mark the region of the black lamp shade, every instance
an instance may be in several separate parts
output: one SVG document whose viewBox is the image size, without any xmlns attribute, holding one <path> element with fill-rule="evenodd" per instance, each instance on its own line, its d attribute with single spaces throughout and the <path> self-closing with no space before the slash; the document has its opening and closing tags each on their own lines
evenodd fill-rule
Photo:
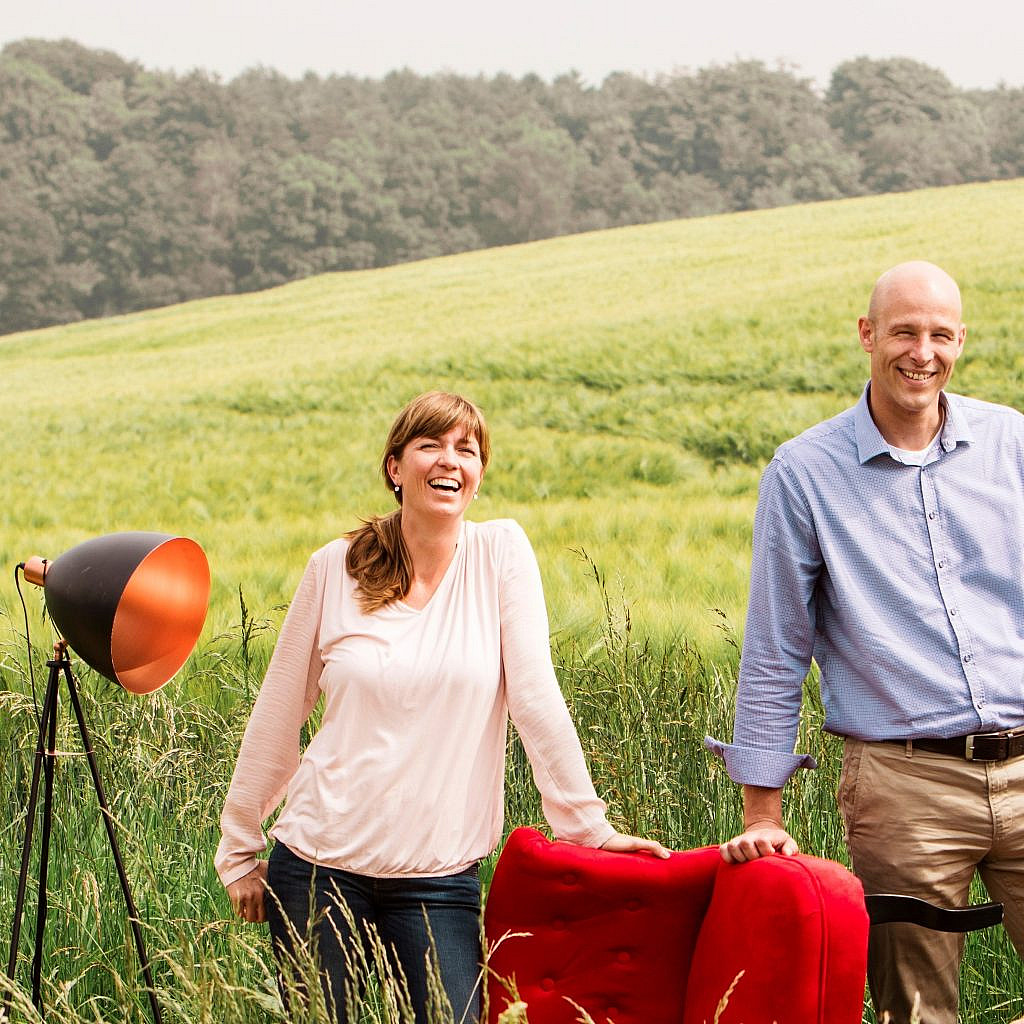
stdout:
<svg viewBox="0 0 1024 1024">
<path fill-rule="evenodd" d="M 125 532 L 106 535 L 80 544 L 45 565 L 44 594 L 50 617 L 71 648 L 91 667 L 132 693 L 145 694 L 160 688 L 181 668 L 195 645 L 205 621 L 210 591 L 210 570 L 201 546 L 186 538 L 151 532 Z"/>
</svg>

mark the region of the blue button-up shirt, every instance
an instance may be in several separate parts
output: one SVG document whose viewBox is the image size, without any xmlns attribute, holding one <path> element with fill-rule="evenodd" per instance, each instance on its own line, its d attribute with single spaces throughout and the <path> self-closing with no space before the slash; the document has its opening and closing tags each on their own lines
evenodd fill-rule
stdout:
<svg viewBox="0 0 1024 1024">
<path fill-rule="evenodd" d="M 794 753 L 803 683 L 813 657 L 819 665 L 826 731 L 867 740 L 944 737 L 1020 726 L 1024 721 L 1024 416 L 1011 409 L 951 394 L 942 396 L 946 413 L 940 434 L 921 467 L 898 462 L 870 416 L 867 387 L 857 405 L 780 446 L 762 478 L 755 521 L 749 606 L 741 661 L 733 744 L 707 738 L 707 747 L 723 757 L 736 782 L 778 788 L 801 766 L 814 767 L 813 758 Z"/>
</svg>

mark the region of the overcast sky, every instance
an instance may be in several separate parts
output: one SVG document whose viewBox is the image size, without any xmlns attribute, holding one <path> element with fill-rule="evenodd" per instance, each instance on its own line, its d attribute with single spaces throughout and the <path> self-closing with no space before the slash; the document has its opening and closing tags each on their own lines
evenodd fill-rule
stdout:
<svg viewBox="0 0 1024 1024">
<path fill-rule="evenodd" d="M 253 65 L 272 67 L 295 79 L 309 69 L 320 74 L 347 73 L 378 77 L 403 66 L 424 73 L 447 69 L 462 73 L 535 72 L 548 79 L 573 68 L 594 85 L 615 69 L 650 75 L 755 57 L 773 66 L 781 62 L 825 86 L 835 65 L 856 56 L 909 56 L 940 69 L 958 86 L 990 88 L 998 84 L 1024 86 L 1024 2 L 1017 0 L 737 0 L 623 0 L 617 3 L 577 0 L 283 0 L 0 0 L 0 43 L 28 37 L 70 38 L 91 47 L 111 50 L 151 68 L 184 71 L 199 67 L 229 79 Z"/>
</svg>

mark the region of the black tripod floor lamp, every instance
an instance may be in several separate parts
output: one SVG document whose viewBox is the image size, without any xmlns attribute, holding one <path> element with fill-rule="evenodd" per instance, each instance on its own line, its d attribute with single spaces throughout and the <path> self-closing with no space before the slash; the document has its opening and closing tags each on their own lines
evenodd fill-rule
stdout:
<svg viewBox="0 0 1024 1024">
<path fill-rule="evenodd" d="M 53 808 L 53 782 L 57 762 L 56 733 L 60 680 L 64 679 L 77 724 L 116 869 L 147 990 L 155 1024 L 161 1024 L 162 1018 L 136 908 L 129 884 L 71 668 L 69 647 L 95 670 L 134 694 L 148 694 L 160 688 L 182 667 L 196 643 L 205 620 L 210 590 L 210 571 L 204 552 L 193 540 L 159 533 L 129 532 L 106 535 L 77 545 L 52 562 L 37 557 L 18 565 L 27 581 L 43 587 L 47 612 L 62 638 L 55 645 L 41 715 L 25 820 L 25 831 L 6 976 L 14 983 L 41 778 L 43 787 L 35 943 L 31 974 L 33 1006 L 42 1014 L 41 975 L 47 907 L 47 879 Z M 10 1019 L 11 991 L 4 996 L 2 1020 Z"/>
</svg>

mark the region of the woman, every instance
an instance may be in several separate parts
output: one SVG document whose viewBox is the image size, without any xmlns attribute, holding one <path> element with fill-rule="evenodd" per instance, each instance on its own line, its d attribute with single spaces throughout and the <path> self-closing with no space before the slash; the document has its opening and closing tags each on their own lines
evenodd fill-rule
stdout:
<svg viewBox="0 0 1024 1024">
<path fill-rule="evenodd" d="M 474 524 L 463 517 L 478 491 L 490 456 L 487 426 L 478 408 L 460 396 L 433 391 L 415 398 L 396 418 L 388 438 L 381 469 L 400 506 L 390 515 L 374 518 L 313 554 L 290 607 L 243 740 L 223 814 L 216 866 L 237 913 L 247 922 L 269 921 L 279 965 L 308 929 L 311 885 L 321 917 L 315 929 L 325 992 L 339 1022 L 345 1022 L 352 935 L 336 903 L 342 896 L 361 935 L 371 922 L 407 983 L 418 1023 L 427 1021 L 428 986 L 425 953 L 435 946 L 442 984 L 457 1020 L 478 1020 L 480 962 L 478 861 L 492 852 L 502 836 L 506 725 L 511 715 L 531 761 L 547 818 L 557 836 L 582 845 L 669 856 L 658 843 L 618 834 L 607 822 L 553 672 L 545 607 L 536 560 L 522 528 L 509 519 Z M 325 701 L 322 725 L 299 759 L 299 731 L 322 694 Z M 271 832 L 276 842 L 268 863 L 257 859 L 267 846 L 261 825 L 287 793 L 286 803 Z"/>
</svg>

